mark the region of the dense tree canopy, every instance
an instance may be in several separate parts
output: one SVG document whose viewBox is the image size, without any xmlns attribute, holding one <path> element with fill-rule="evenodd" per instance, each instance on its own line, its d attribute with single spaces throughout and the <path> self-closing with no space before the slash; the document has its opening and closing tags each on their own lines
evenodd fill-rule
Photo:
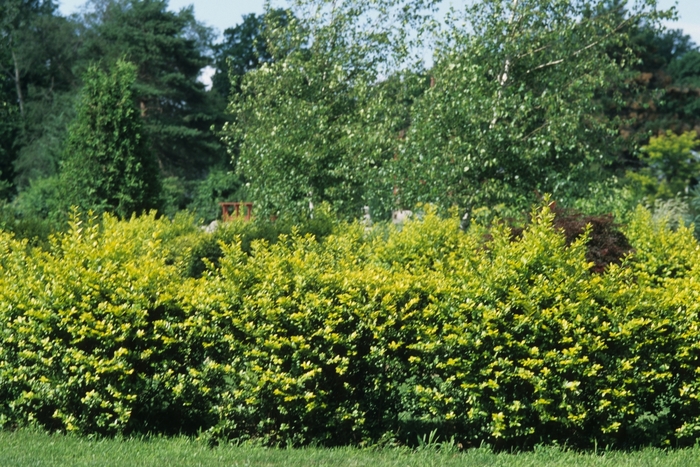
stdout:
<svg viewBox="0 0 700 467">
<path fill-rule="evenodd" d="M 216 71 L 212 78 L 212 89 L 225 98 L 229 98 L 233 79 L 234 88 L 238 93 L 240 89 L 240 79 L 248 72 L 259 67 L 263 63 L 271 62 L 272 56 L 268 50 L 264 31 L 267 23 L 271 23 L 276 28 L 287 24 L 289 12 L 283 9 L 274 9 L 263 15 L 257 15 L 253 13 L 243 16 L 243 21 L 234 27 L 226 29 L 223 34 L 223 41 L 214 47 Z"/>
<path fill-rule="evenodd" d="M 456 204 L 466 208 L 501 203 L 512 206 L 529 204 L 535 191 L 550 192 L 560 199 L 580 195 L 597 170 L 606 165 L 614 154 L 618 125 L 613 119 L 605 117 L 600 97 L 606 90 L 622 84 L 626 77 L 625 68 L 630 61 L 630 31 L 633 25 L 643 20 L 653 23 L 657 17 L 651 2 L 640 2 L 630 11 L 609 8 L 605 1 L 484 0 L 455 15 L 438 51 L 432 73 L 436 83 L 418 103 L 399 160 L 403 199 L 410 204 L 421 201 L 448 207 Z M 607 52 L 613 47 L 619 51 L 616 57 Z"/>
<path fill-rule="evenodd" d="M 623 117 L 623 134 L 634 142 L 642 144 L 647 141 L 651 134 L 658 134 L 670 129 L 679 132 L 691 130 L 696 127 L 700 130 L 700 109 L 697 102 L 700 92 L 700 54 L 690 37 L 679 30 L 659 31 L 643 23 L 632 32 L 631 39 L 637 61 L 631 68 L 631 84 L 623 92 L 626 105 L 621 108 L 614 108 L 609 112 Z"/>
<path fill-rule="evenodd" d="M 3 181 L 16 182 L 20 189 L 25 187 L 29 178 L 54 174 L 57 167 L 57 160 L 67 123 L 72 116 L 73 100 L 77 86 L 77 80 L 73 72 L 77 51 L 76 25 L 71 21 L 56 15 L 56 2 L 33 0 L 9 0 L 0 5 L 1 36 L 0 55 L 0 99 L 12 104 L 11 120 L 4 120 L 5 127 L 0 145 L 5 149 L 0 167 Z"/>
<path fill-rule="evenodd" d="M 0 42 L 1 47 L 0 68 L 3 74 L 3 80 L 8 80 L 12 82 L 21 114 L 24 115 L 24 95 L 27 86 L 24 80 L 25 75 L 32 71 L 33 59 L 36 51 L 33 46 L 37 43 L 26 41 L 28 35 L 35 31 L 37 24 L 43 16 L 51 15 L 57 6 L 52 0 L 5 0 L 0 7 Z"/>
<path fill-rule="evenodd" d="M 226 128 L 225 137 L 230 149 L 241 148 L 236 170 L 250 182 L 251 194 L 262 210 L 272 212 L 305 210 L 320 202 L 330 201 L 338 211 L 348 216 L 360 216 L 363 204 L 384 208 L 391 195 L 391 175 L 383 169 L 396 153 L 398 132 L 403 108 L 397 98 L 406 93 L 400 89 L 411 88 L 414 78 L 391 77 L 390 84 L 378 84 L 390 73 L 398 73 L 397 60 L 406 54 L 404 30 L 421 19 L 411 13 L 416 6 L 406 2 L 383 1 L 374 3 L 354 1 L 329 6 L 319 1 L 299 1 L 286 22 L 281 15 L 269 15 L 265 38 L 272 60 L 244 76 L 240 94 L 233 95 L 230 110 L 233 118 Z"/>
<path fill-rule="evenodd" d="M 660 43 L 656 67 L 666 66 L 691 46 L 674 36 L 656 35 L 658 20 L 669 14 L 656 12 L 654 2 L 644 0 L 629 6 L 622 2 L 593 1 L 487 0 L 448 14 L 447 26 L 438 34 L 433 67 L 426 71 L 409 59 L 414 34 L 425 39 L 429 24 L 418 14 L 389 18 L 396 10 L 418 12 L 425 2 L 380 2 L 372 7 L 361 1 L 329 5 L 321 1 L 296 1 L 293 20 L 284 27 L 270 28 L 263 36 L 274 60 L 244 76 L 240 94 L 232 97 L 231 120 L 225 134 L 230 151 L 240 150 L 237 171 L 250 182 L 252 197 L 268 210 L 299 209 L 318 201 L 329 201 L 347 215 L 358 215 L 361 205 L 410 208 L 419 202 L 472 207 L 504 203 L 515 207 L 530 203 L 534 191 L 553 192 L 558 199 L 581 196 L 590 180 L 597 179 L 618 154 L 621 119 L 605 111 L 624 104 L 621 90 L 627 87 L 642 46 L 634 40 L 642 25 Z M 397 85 L 405 90 L 399 94 L 389 91 Z M 641 51 L 652 55 L 651 46 Z M 430 74 L 430 82 L 419 78 Z M 396 34 L 399 24 L 405 33 Z"/>
<path fill-rule="evenodd" d="M 6 198 L 10 183 L 8 175 L 12 170 L 12 163 L 14 159 L 14 142 L 17 138 L 18 134 L 17 120 L 12 107 L 8 102 L 0 100 L 0 194 L 0 198 Z"/>
</svg>

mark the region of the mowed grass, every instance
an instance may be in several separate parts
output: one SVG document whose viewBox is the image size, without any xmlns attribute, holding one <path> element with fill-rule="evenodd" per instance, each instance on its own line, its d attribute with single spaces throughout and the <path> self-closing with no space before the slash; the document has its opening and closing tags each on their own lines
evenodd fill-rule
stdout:
<svg viewBox="0 0 700 467">
<path fill-rule="evenodd" d="M 321 448 L 283 449 L 227 445 L 210 448 L 203 443 L 184 438 L 165 439 L 159 438 L 143 440 L 89 439 L 22 430 L 15 432 L 0 432 L 0 467 L 49 466 L 53 467 L 94 466 L 122 467 L 151 466 L 155 467 L 262 466 L 371 466 L 375 467 L 422 466 L 491 466 L 495 467 L 584 466 L 628 466 L 633 467 L 656 466 L 700 466 L 700 447 L 678 450 L 647 449 L 635 452 L 578 453 L 551 447 L 537 449 L 533 452 L 495 454 L 484 448 L 455 453 L 439 452 L 433 449 L 425 449 L 417 452 L 406 449 L 382 449 L 378 450 L 346 448 L 326 449 Z"/>
</svg>

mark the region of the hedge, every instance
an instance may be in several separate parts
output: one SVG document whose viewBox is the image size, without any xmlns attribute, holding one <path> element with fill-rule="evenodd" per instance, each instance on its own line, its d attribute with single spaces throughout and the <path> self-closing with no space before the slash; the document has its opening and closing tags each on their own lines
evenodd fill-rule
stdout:
<svg viewBox="0 0 700 467">
<path fill-rule="evenodd" d="M 485 442 L 500 448 L 525 448 L 542 443 L 562 443 L 577 447 L 693 444 L 700 435 L 700 249 L 689 227 L 672 230 L 640 207 L 622 235 L 633 249 L 617 264 L 613 261 L 603 270 L 586 259 L 591 227 L 575 241 L 555 226 L 554 213 L 547 206 L 533 210 L 532 220 L 517 237 L 506 225 L 480 226 L 461 232 L 458 219 L 442 219 L 428 208 L 423 217 L 398 228 L 324 221 L 319 238 L 294 227 L 280 235 L 250 224 L 230 224 L 213 236 L 192 227 L 191 219 L 167 220 L 150 215 L 123 221 L 107 216 L 82 222 L 74 215 L 69 230 L 52 238 L 49 248 L 37 248 L 0 232 L 0 426 L 8 428 L 35 423 L 48 429 L 103 435 L 199 433 L 215 439 L 255 439 L 268 444 L 362 445 L 389 442 L 410 443 L 431 431 L 469 446 Z"/>
</svg>

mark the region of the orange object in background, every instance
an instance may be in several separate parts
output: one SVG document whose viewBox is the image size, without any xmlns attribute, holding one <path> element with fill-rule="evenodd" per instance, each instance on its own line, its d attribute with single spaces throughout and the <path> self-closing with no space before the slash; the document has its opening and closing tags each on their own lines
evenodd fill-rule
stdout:
<svg viewBox="0 0 700 467">
<path fill-rule="evenodd" d="M 227 222 L 240 217 L 241 215 L 241 208 L 243 208 L 244 212 L 243 216 L 245 221 L 250 221 L 252 214 L 253 202 L 221 202 L 220 205 L 222 209 L 222 221 Z"/>
</svg>

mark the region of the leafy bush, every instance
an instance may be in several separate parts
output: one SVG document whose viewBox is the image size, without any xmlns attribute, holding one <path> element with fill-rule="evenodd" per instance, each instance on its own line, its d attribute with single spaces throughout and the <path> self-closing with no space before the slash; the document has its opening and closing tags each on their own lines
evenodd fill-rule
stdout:
<svg viewBox="0 0 700 467">
<path fill-rule="evenodd" d="M 184 270 L 187 277 L 199 277 L 206 271 L 209 265 L 217 266 L 220 258 L 223 254 L 222 245 L 234 243 L 239 240 L 243 251 L 250 254 L 252 250 L 252 243 L 256 240 L 264 240 L 270 243 L 275 243 L 280 236 L 293 234 L 303 236 L 310 233 L 319 241 L 332 233 L 336 228 L 337 220 L 329 205 L 323 203 L 316 209 L 313 217 L 304 216 L 293 219 L 282 216 L 274 221 L 262 218 L 255 218 L 250 222 L 234 219 L 230 222 L 220 223 L 210 235 L 195 235 L 178 241 L 188 252 L 189 261 Z"/>
<path fill-rule="evenodd" d="M 165 263 L 162 245 L 158 237 L 165 224 L 152 216 L 121 222 L 106 216 L 102 225 L 95 222 L 83 223 L 74 215 L 69 231 L 54 238 L 50 251 L 34 249 L 2 232 L 0 239 L 0 334 L 2 338 L 0 350 L 0 419 L 4 422 L 35 422 L 47 427 L 86 433 L 114 434 L 134 431 L 175 432 L 206 424 L 205 394 L 197 390 L 196 363 L 190 368 L 189 352 L 175 333 L 186 319 L 177 300 L 178 271 Z"/>
<path fill-rule="evenodd" d="M 51 207 L 57 210 L 47 210 L 45 216 L 43 208 L 34 210 L 38 205 L 31 206 L 33 208 L 25 209 L 35 201 L 41 201 L 34 197 L 41 189 L 43 183 L 32 183 L 32 187 L 23 193 L 11 204 L 0 204 L 0 229 L 7 232 L 12 232 L 17 238 L 26 239 L 33 245 L 46 245 L 51 234 L 65 226 L 65 214 L 55 203 Z"/>
<path fill-rule="evenodd" d="M 157 220 L 153 215 L 122 221 L 106 216 L 101 223 L 72 220 L 69 232 L 55 235 L 49 251 L 36 249 L 6 233 L 0 234 L 0 421 L 5 426 L 35 423 L 54 429 L 106 434 L 144 431 L 165 433 L 206 431 L 213 439 L 258 439 L 271 444 L 363 444 L 391 438 L 408 444 L 431 433 L 469 445 L 487 442 L 502 449 L 558 442 L 585 448 L 596 444 L 620 447 L 693 443 L 700 434 L 700 379 L 696 370 L 700 351 L 700 250 L 690 227 L 671 228 L 640 207 L 623 233 L 633 250 L 596 272 L 588 254 L 596 225 L 581 228 L 584 217 L 568 218 L 578 233 L 558 226 L 555 214 L 547 207 L 533 211 L 531 221 L 517 238 L 506 225 L 495 225 L 485 245 L 485 227 L 477 224 L 462 233 L 457 219 L 441 219 L 428 208 L 421 220 L 410 221 L 399 231 L 388 225 L 342 224 L 320 215 L 302 229 L 278 224 L 232 223 L 213 235 L 202 232 L 188 216 Z M 201 260 L 202 251 L 216 260 Z M 197 260 L 203 269 L 192 273 Z M 207 250 L 216 241 L 217 253 Z"/>
<path fill-rule="evenodd" d="M 240 200 L 246 198 L 245 190 L 238 176 L 222 168 L 212 168 L 204 180 L 188 180 L 174 176 L 163 179 L 163 187 L 161 210 L 165 215 L 172 218 L 180 211 L 187 209 L 193 212 L 205 222 L 210 222 L 220 217 L 221 213 L 219 202 Z"/>
</svg>

